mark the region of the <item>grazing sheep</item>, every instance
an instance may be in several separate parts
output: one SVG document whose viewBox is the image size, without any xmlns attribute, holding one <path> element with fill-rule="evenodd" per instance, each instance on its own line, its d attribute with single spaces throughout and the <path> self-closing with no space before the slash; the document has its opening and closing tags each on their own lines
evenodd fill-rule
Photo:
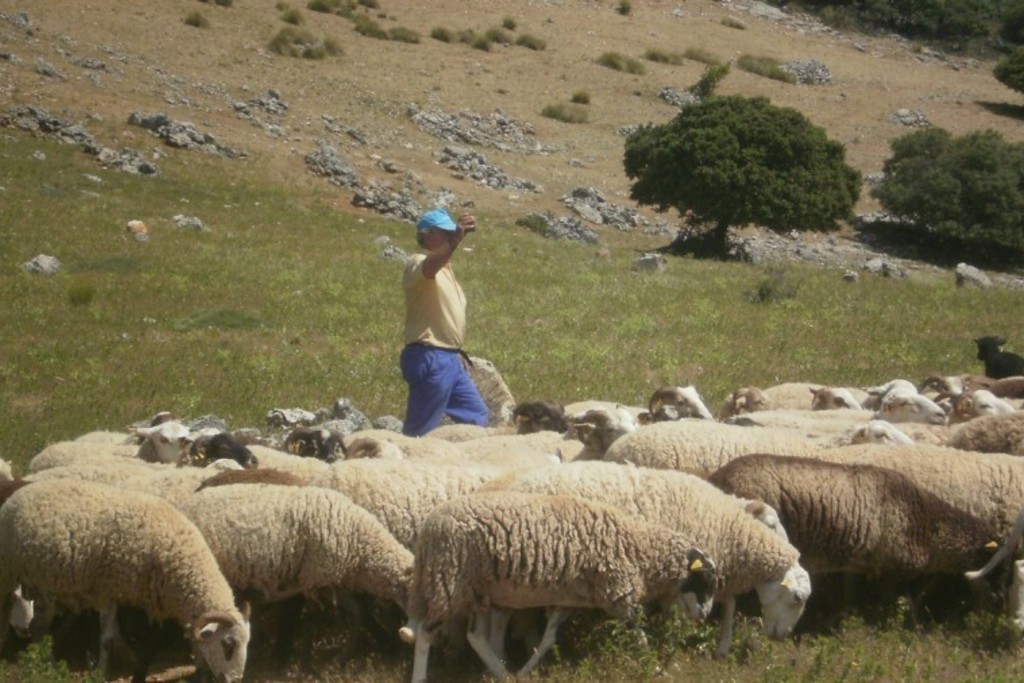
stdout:
<svg viewBox="0 0 1024 683">
<path fill-rule="evenodd" d="M 978 350 L 977 359 L 983 362 L 986 376 L 997 380 L 1013 376 L 1019 376 L 1024 375 L 1024 357 L 1014 353 L 1001 351 L 1001 347 L 1007 343 L 1006 338 L 999 336 L 985 336 L 974 339 Z"/>
<path fill-rule="evenodd" d="M 531 401 L 517 404 L 513 412 L 513 416 L 516 426 L 516 433 L 525 434 L 541 431 L 553 431 L 559 433 L 565 433 L 568 429 L 568 424 L 566 420 L 566 411 L 562 404 L 552 401 Z"/>
<path fill-rule="evenodd" d="M 331 489 L 347 495 L 352 501 L 373 513 L 402 545 L 412 549 L 424 518 L 438 505 L 450 499 L 470 493 L 495 476 L 497 472 L 491 468 L 416 461 L 372 460 L 347 460 L 331 466 L 325 472 L 309 481 L 310 485 Z"/>
<path fill-rule="evenodd" d="M 438 507 L 425 521 L 415 549 L 414 578 L 409 604 L 410 622 L 399 632 L 403 639 L 416 642 L 412 681 L 425 681 L 430 644 L 439 626 L 454 617 L 469 616 L 472 624 L 467 639 L 496 678 L 506 678 L 509 674 L 483 634 L 489 623 L 485 616 L 492 607 L 511 609 L 539 607 L 600 608 L 618 618 L 633 618 L 644 605 L 692 593 L 696 600 L 685 600 L 690 616 L 699 620 L 708 614 L 716 580 L 715 564 L 684 535 L 611 507 L 572 497 L 502 492 L 464 496 Z M 529 672 L 553 643 L 558 624 L 564 617 L 563 611 L 550 620 L 538 650 L 519 673 Z"/>
<path fill-rule="evenodd" d="M 570 415 L 568 419 L 569 425 L 568 436 L 581 442 L 584 447 L 571 459 L 578 460 L 597 460 L 602 459 L 612 444 L 623 436 L 637 431 L 639 426 L 635 417 L 628 408 L 620 405 L 612 408 L 598 407 Z"/>
<path fill-rule="evenodd" d="M 258 484 L 254 486 L 218 486 L 196 493 L 180 504 L 180 509 L 201 531 L 229 583 L 238 595 L 261 603 L 280 602 L 293 597 L 316 597 L 322 592 L 362 593 L 392 601 L 405 612 L 413 562 L 412 553 L 395 539 L 373 515 L 336 491 L 315 487 Z M 287 630 L 278 634 L 279 658 L 286 658 L 293 634 Z"/>
<path fill-rule="evenodd" d="M 294 456 L 315 458 L 330 463 L 346 457 L 345 445 L 341 434 L 327 429 L 296 427 L 290 431 L 283 444 L 283 449 Z"/>
<path fill-rule="evenodd" d="M 951 395 L 952 409 L 949 417 L 950 423 L 965 422 L 978 417 L 988 415 L 1001 415 L 1015 412 L 1016 408 L 1006 400 L 996 397 L 990 390 L 978 389 Z"/>
<path fill-rule="evenodd" d="M 654 422 L 687 418 L 714 419 L 694 386 L 669 386 L 661 387 L 652 394 L 648 404 L 648 410 L 637 417 L 642 424 Z"/>
<path fill-rule="evenodd" d="M 786 533 L 774 511 L 763 503 L 726 494 L 701 478 L 681 472 L 634 467 L 602 462 L 579 462 L 530 472 L 483 488 L 553 495 L 569 495 L 609 505 L 677 531 L 690 538 L 714 559 L 719 577 L 714 599 L 724 604 L 724 615 L 716 655 L 723 658 L 730 650 L 736 597 L 755 589 L 761 601 L 765 629 L 771 638 L 783 638 L 789 634 L 802 613 L 811 589 L 807 573 L 798 562 L 799 552 L 786 541 Z"/>
<path fill-rule="evenodd" d="M 302 478 L 289 472 L 267 468 L 258 468 L 256 469 L 230 470 L 221 471 L 209 478 L 203 480 L 196 489 L 197 492 L 206 488 L 223 486 L 235 484 L 269 484 L 283 486 L 304 486 L 307 482 Z"/>
<path fill-rule="evenodd" d="M 861 402 L 868 396 L 862 390 L 838 387 L 823 386 L 812 390 L 811 410 L 815 411 L 843 409 L 862 411 Z M 862 395 L 859 399 L 855 396 L 855 392 Z"/>
<path fill-rule="evenodd" d="M 986 453 L 1003 453 L 1024 457 L 1024 411 L 1015 411 L 1007 414 L 978 417 L 954 428 L 951 432 L 947 443 L 950 447 L 967 451 L 974 451 Z"/>
<path fill-rule="evenodd" d="M 724 403 L 719 413 L 719 420 L 725 420 L 731 417 L 769 409 L 773 407 L 761 388 L 748 385 L 733 391 Z"/>
<path fill-rule="evenodd" d="M 117 445 L 104 442 L 84 441 L 57 441 L 46 446 L 30 460 L 27 468 L 29 473 L 39 472 L 45 469 L 86 462 L 97 464 L 129 461 L 134 463 L 145 464 L 136 457 L 138 446 L 133 444 L 123 444 Z"/>
<path fill-rule="evenodd" d="M 250 632 L 247 618 L 235 607 L 233 594 L 199 530 L 172 506 L 156 497 L 70 479 L 37 482 L 14 493 L 0 509 L 0 594 L 11 592 L 19 584 L 72 612 L 92 608 L 100 612 L 104 627 L 100 660 L 104 672 L 112 646 L 112 619 L 117 606 L 140 607 L 152 621 L 173 620 L 185 628 L 201 661 L 216 675 L 234 681 L 242 678 Z M 134 680 L 144 680 L 150 658 L 142 657 L 134 673 Z"/>
<path fill-rule="evenodd" d="M 998 535 L 993 523 L 964 511 L 914 482 L 910 477 L 890 469 L 869 465 L 849 465 L 808 458 L 758 454 L 737 458 L 710 475 L 709 482 L 734 495 L 761 500 L 776 509 L 792 543 L 800 550 L 802 563 L 813 573 L 848 572 L 903 580 L 936 573 L 959 574 L 987 555 L 984 547 Z"/>
<path fill-rule="evenodd" d="M 199 467 L 205 467 L 218 460 L 229 460 L 237 463 L 243 468 L 254 468 L 258 466 L 258 461 L 250 449 L 231 433 L 225 432 L 221 432 L 211 435 L 203 435 L 195 438 L 189 448 L 186 460 L 186 464 Z"/>
<path fill-rule="evenodd" d="M 796 455 L 811 454 L 833 444 L 834 434 L 809 434 L 797 429 L 762 427 L 744 427 L 700 420 L 657 423 L 646 426 L 615 441 L 609 448 L 603 459 L 610 462 L 631 463 L 637 466 L 695 472 L 711 471 L 740 456 L 750 453 L 765 452 Z"/>
<path fill-rule="evenodd" d="M 893 423 L 917 422 L 938 425 L 947 425 L 947 416 L 944 410 L 927 396 L 917 393 L 916 388 L 912 391 L 895 389 L 886 392 L 873 419 L 881 419 Z"/>
<path fill-rule="evenodd" d="M 911 445 L 915 443 L 913 439 L 898 428 L 885 420 L 872 420 L 856 428 L 851 435 L 851 444 L 874 443 L 892 445 Z"/>
<path fill-rule="evenodd" d="M 901 391 L 911 393 L 918 393 L 917 386 L 908 380 L 902 379 L 895 379 L 880 385 L 864 388 L 867 396 L 862 402 L 862 408 L 870 410 L 878 410 L 881 406 L 883 401 L 888 394 L 894 391 Z"/>
<path fill-rule="evenodd" d="M 183 424 L 173 419 L 150 427 L 134 427 L 134 433 L 144 438 L 137 452 L 137 457 L 145 462 L 156 463 L 168 463 L 181 464 L 186 455 L 188 446 L 191 442 L 190 430 Z"/>
</svg>

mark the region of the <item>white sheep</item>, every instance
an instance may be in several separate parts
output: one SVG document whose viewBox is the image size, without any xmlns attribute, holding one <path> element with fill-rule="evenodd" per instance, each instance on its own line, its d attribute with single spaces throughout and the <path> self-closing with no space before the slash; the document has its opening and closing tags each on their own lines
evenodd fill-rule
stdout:
<svg viewBox="0 0 1024 683">
<path fill-rule="evenodd" d="M 27 469 L 29 473 L 39 472 L 45 469 L 83 462 L 90 462 L 96 464 L 113 461 L 123 461 L 128 460 L 142 464 L 146 464 L 137 458 L 138 446 L 134 444 L 115 444 L 99 441 L 76 441 L 66 440 L 52 443 L 45 447 L 30 459 Z"/>
<path fill-rule="evenodd" d="M 939 405 L 926 396 L 918 393 L 915 387 L 913 390 L 893 389 L 885 393 L 873 418 L 895 423 L 916 422 L 938 425 L 946 425 L 948 420 L 946 413 Z"/>
<path fill-rule="evenodd" d="M 541 607 L 603 609 L 618 619 L 637 616 L 641 606 L 693 594 L 685 603 L 691 618 L 700 619 L 708 613 L 716 579 L 715 564 L 684 535 L 608 506 L 569 496 L 550 496 L 509 492 L 499 492 L 460 497 L 437 508 L 425 521 L 415 549 L 414 578 L 409 604 L 410 621 L 399 633 L 407 641 L 416 641 L 412 681 L 425 681 L 430 644 L 438 628 L 453 617 L 468 616 L 472 624 L 466 638 L 496 678 L 508 677 L 507 670 L 491 647 L 485 632 L 489 625 L 486 615 L 492 607 L 510 609 Z M 519 674 L 531 670 L 554 641 L 557 627 L 566 612 L 556 609 L 537 650 Z"/>
<path fill-rule="evenodd" d="M 872 419 L 868 422 L 855 428 L 851 435 L 850 440 L 851 444 L 874 443 L 892 445 L 911 445 L 915 443 L 913 439 L 890 422 Z"/>
<path fill-rule="evenodd" d="M 269 468 L 283 470 L 303 478 L 308 481 L 326 472 L 332 465 L 318 458 L 298 456 L 265 446 L 253 444 L 248 447 L 259 463 L 258 468 Z"/>
<path fill-rule="evenodd" d="M 255 484 L 246 486 L 234 485 L 205 488 L 181 502 L 179 508 L 202 532 L 229 583 L 239 596 L 259 596 L 261 601 L 276 602 L 296 596 L 316 598 L 320 591 L 358 592 L 391 601 L 405 612 L 413 562 L 412 553 L 395 539 L 375 516 L 338 492 L 318 487 Z M 279 645 L 284 649 L 291 641 L 290 633 L 279 634 Z"/>
<path fill-rule="evenodd" d="M 862 408 L 870 410 L 878 410 L 881 406 L 884 399 L 888 394 L 894 391 L 898 391 L 910 393 L 918 393 L 918 389 L 913 383 L 908 380 L 897 378 L 883 384 L 864 388 L 863 391 L 868 395 L 861 403 Z"/>
<path fill-rule="evenodd" d="M 967 451 L 975 451 L 989 453 L 1004 453 L 1019 456 L 1024 455 L 1024 410 L 1002 415 L 982 416 L 955 427 L 951 432 L 947 443 L 951 447 Z"/>
<path fill-rule="evenodd" d="M 183 461 L 192 439 L 189 428 L 175 420 L 169 420 L 150 427 L 134 427 L 132 431 L 143 439 L 136 456 L 146 462 L 154 462 L 178 464 Z"/>
<path fill-rule="evenodd" d="M 601 462 L 578 462 L 527 473 L 483 488 L 556 495 L 569 495 L 607 504 L 680 532 L 691 539 L 714 559 L 719 577 L 714 599 L 723 604 L 723 618 L 716 655 L 720 657 L 727 655 L 731 645 L 736 597 L 755 589 L 760 599 L 765 630 L 773 638 L 783 638 L 789 634 L 802 613 L 810 592 L 809 577 L 798 561 L 799 553 L 786 539 L 786 533 L 773 509 L 763 503 L 726 494 L 699 477 L 676 471 L 648 469 Z"/>
<path fill-rule="evenodd" d="M 845 409 L 854 410 L 862 410 L 861 402 L 867 397 L 867 393 L 859 389 L 840 387 L 823 386 L 818 388 L 812 388 L 811 410 L 815 411 Z"/>
<path fill-rule="evenodd" d="M 428 438 L 449 441 L 457 443 L 489 436 L 515 434 L 515 429 L 512 425 L 484 426 L 469 424 L 442 424 L 424 435 Z"/>
<path fill-rule="evenodd" d="M 719 412 L 718 420 L 724 420 L 733 417 L 763 410 L 768 410 L 774 407 L 765 395 L 763 390 L 756 386 L 748 385 L 733 391 L 723 404 Z"/>
<path fill-rule="evenodd" d="M 400 452 L 405 458 L 457 457 L 461 452 L 461 443 L 429 436 L 413 437 L 381 428 L 354 432 L 345 437 L 344 441 L 347 459 L 354 459 L 370 457 L 394 457 L 393 454 Z M 369 444 L 383 442 L 397 446 L 399 450 L 395 451 L 387 446 L 379 446 L 379 452 L 385 455 L 376 455 Z M 358 447 L 353 443 L 358 440 Z"/>
<path fill-rule="evenodd" d="M 460 445 L 465 457 L 471 459 L 503 452 L 513 454 L 517 452 L 525 454 L 532 453 L 543 454 L 555 459 L 570 460 L 577 457 L 585 446 L 580 440 L 552 431 L 539 431 L 534 433 L 499 436 L 492 436 L 461 442 Z M 459 458 L 455 458 L 450 461 L 457 462 Z"/>
<path fill-rule="evenodd" d="M 68 478 L 34 483 L 17 491 L 0 508 L 0 595 L 10 592 L 19 584 L 74 612 L 92 608 L 100 611 L 104 634 L 101 644 L 101 667 L 105 669 L 111 646 L 114 611 L 120 605 L 139 607 L 154 621 L 173 620 L 185 628 L 200 658 L 217 675 L 233 681 L 242 678 L 250 633 L 248 620 L 235 606 L 233 593 L 199 530 L 173 506 L 155 497 Z M 148 662 L 141 661 L 135 673 L 144 677 Z"/>
<path fill-rule="evenodd" d="M 812 392 L 822 385 L 806 382 L 788 382 L 771 386 L 762 390 L 762 394 L 769 407 L 773 409 L 789 408 L 794 409 L 809 409 L 811 405 Z"/>
<path fill-rule="evenodd" d="M 654 423 L 620 438 L 611 445 L 604 457 L 605 462 L 631 463 L 638 466 L 698 472 L 714 470 L 732 459 L 748 453 L 774 453 L 794 455 L 810 454 L 833 444 L 834 436 L 803 432 L 797 429 L 762 427 L 744 427 L 701 420 Z"/>
<path fill-rule="evenodd" d="M 685 386 L 670 386 L 662 387 L 655 391 L 649 400 L 647 411 L 640 414 L 638 418 L 641 424 L 658 421 L 675 420 L 689 417 L 712 420 L 714 419 L 695 387 L 691 385 Z"/>
<path fill-rule="evenodd" d="M 965 422 L 974 418 L 989 415 L 1003 415 L 1016 412 L 1017 408 L 1007 400 L 998 397 L 989 390 L 977 389 L 957 394 L 951 394 L 952 410 L 950 417 L 950 422 Z"/>
<path fill-rule="evenodd" d="M 331 489 L 344 494 L 357 504 L 374 514 L 403 546 L 412 548 L 424 519 L 438 505 L 448 500 L 474 491 L 498 473 L 494 469 L 469 465 L 456 465 L 418 461 L 370 460 L 348 460 L 333 464 L 323 473 L 309 481 L 310 485 Z"/>
<path fill-rule="evenodd" d="M 568 436 L 583 443 L 583 448 L 574 455 L 573 460 L 599 460 L 604 456 L 611 444 L 623 436 L 637 431 L 640 426 L 634 413 L 625 406 L 617 405 L 610 407 L 594 407 L 583 411 L 568 414 L 566 420 L 569 425 Z"/>
</svg>

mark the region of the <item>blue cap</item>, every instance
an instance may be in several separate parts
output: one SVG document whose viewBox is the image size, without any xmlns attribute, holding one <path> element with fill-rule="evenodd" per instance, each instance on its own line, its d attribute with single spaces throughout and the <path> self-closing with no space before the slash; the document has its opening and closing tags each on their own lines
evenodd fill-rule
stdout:
<svg viewBox="0 0 1024 683">
<path fill-rule="evenodd" d="M 438 208 L 428 211 L 422 216 L 416 226 L 418 231 L 426 230 L 431 228 L 435 228 L 450 232 L 454 232 L 457 228 L 456 224 L 445 209 Z"/>
</svg>

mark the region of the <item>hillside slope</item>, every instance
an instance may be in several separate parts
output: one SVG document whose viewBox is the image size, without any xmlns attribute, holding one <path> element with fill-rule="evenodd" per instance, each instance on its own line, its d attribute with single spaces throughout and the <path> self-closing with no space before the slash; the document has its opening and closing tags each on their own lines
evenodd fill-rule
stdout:
<svg viewBox="0 0 1024 683">
<path fill-rule="evenodd" d="M 316 60 L 282 57 L 267 48 L 284 23 L 279 2 L 236 0 L 229 8 L 193 0 L 128 3 L 111 0 L 0 0 L 0 103 L 41 105 L 53 114 L 87 126 L 100 142 L 113 148 L 132 147 L 147 153 L 163 145 L 146 131 L 126 123 L 130 114 L 165 112 L 172 120 L 189 122 L 221 143 L 248 155 L 238 163 L 259 164 L 269 174 L 295 186 L 330 186 L 309 171 L 304 160 L 321 139 L 329 141 L 367 184 L 377 180 L 427 203 L 442 190 L 509 221 L 534 209 L 567 213 L 558 199 L 581 185 L 599 189 L 610 202 L 631 205 L 622 166 L 623 126 L 669 120 L 675 109 L 657 95 L 666 87 L 681 91 L 699 79 L 705 65 L 691 60 L 677 66 L 641 60 L 648 49 L 677 53 L 694 47 L 728 61 L 743 53 L 786 61 L 820 60 L 833 78 L 826 85 L 790 85 L 734 69 L 719 88 L 723 94 L 765 95 L 777 104 L 797 108 L 847 148 L 847 160 L 866 175 L 880 171 L 891 140 L 911 130 L 892 119 L 898 109 L 917 110 L 956 135 L 991 127 L 1012 140 L 1023 140 L 1016 95 L 993 78 L 991 63 L 940 55 L 896 38 L 839 34 L 804 16 L 788 14 L 753 0 L 636 1 L 627 17 L 615 11 L 619 3 L 572 0 L 444 0 L 428 2 L 381 0 L 378 10 L 359 9 L 385 29 L 400 27 L 418 32 L 419 44 L 365 38 L 343 17 L 313 12 L 296 2 L 304 29 L 340 44 L 342 55 Z M 499 110 L 547 153 L 478 147 L 489 165 L 542 187 L 542 192 L 485 188 L 438 163 L 438 153 L 449 143 L 419 128 L 410 116 L 411 105 L 421 111 L 474 114 L 485 120 Z M 482 33 L 513 19 L 512 37 L 528 34 L 546 42 L 544 50 L 495 45 L 488 52 L 430 38 L 433 28 Z M 568 124 L 540 116 L 544 105 L 566 102 L 580 89 L 590 94 L 589 123 Z M 609 50 L 640 59 L 647 73 L 635 76 L 602 67 L 595 60 Z M 236 106 L 265 96 L 274 90 L 286 108 L 280 113 Z M 208 29 L 188 26 L 184 18 L 197 11 L 210 22 Z M 338 206 L 351 209 L 351 192 L 338 191 Z M 859 210 L 876 208 L 865 191 Z"/>
</svg>

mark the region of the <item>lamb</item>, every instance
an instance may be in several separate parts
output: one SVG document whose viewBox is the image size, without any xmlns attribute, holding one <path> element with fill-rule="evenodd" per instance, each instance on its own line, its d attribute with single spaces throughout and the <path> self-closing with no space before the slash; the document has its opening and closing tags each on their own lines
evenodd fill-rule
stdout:
<svg viewBox="0 0 1024 683">
<path fill-rule="evenodd" d="M 235 436 L 228 432 L 221 432 L 210 435 L 197 436 L 190 445 L 184 464 L 201 467 L 205 467 L 218 460 L 229 460 L 237 463 L 243 468 L 253 468 L 258 466 L 258 461 L 250 449 Z"/>
<path fill-rule="evenodd" d="M 99 610 L 105 633 L 101 645 L 101 667 L 105 670 L 113 642 L 110 634 L 117 605 L 140 607 L 152 621 L 172 620 L 185 627 L 201 661 L 216 675 L 232 681 L 242 679 L 250 633 L 248 619 L 235 607 L 233 594 L 199 530 L 172 506 L 156 497 L 70 479 L 37 482 L 18 491 L 0 508 L 0 594 L 11 592 L 19 583 L 72 612 L 90 608 Z M 144 680 L 149 658 L 141 658 L 132 680 Z"/>
<path fill-rule="evenodd" d="M 620 438 L 610 446 L 603 459 L 610 462 L 631 463 L 637 466 L 695 472 L 712 471 L 732 459 L 749 453 L 764 452 L 799 455 L 813 453 L 833 444 L 834 435 L 807 435 L 795 429 L 760 427 L 743 427 L 701 420 L 655 423 Z"/>
<path fill-rule="evenodd" d="M 807 458 L 757 454 L 735 459 L 710 475 L 709 482 L 729 493 L 748 498 L 756 498 L 775 508 L 793 544 L 801 551 L 801 560 L 811 573 L 848 572 L 906 580 L 931 573 L 959 574 L 987 555 L 984 547 L 998 535 L 993 523 L 961 509 L 915 483 L 910 477 L 890 469 L 868 465 L 848 465 Z"/>
<path fill-rule="evenodd" d="M 287 436 L 283 445 L 284 450 L 296 456 L 316 458 L 328 463 L 332 463 L 347 456 L 342 434 L 326 429 L 295 427 Z"/>
<path fill-rule="evenodd" d="M 322 590 L 365 593 L 393 602 L 405 612 L 413 563 L 412 553 L 398 542 L 373 515 L 336 491 L 315 487 L 258 484 L 254 486 L 218 486 L 196 493 L 181 503 L 179 509 L 194 522 L 207 541 L 226 579 L 238 595 L 267 602 L 278 602 L 293 597 L 314 597 Z M 291 633 L 280 633 L 278 644 L 283 654 L 291 641 Z"/>
<path fill-rule="evenodd" d="M 652 394 L 648 404 L 648 410 L 637 417 L 641 424 L 669 420 L 676 420 L 689 417 L 712 420 L 714 419 L 696 389 L 691 385 L 685 386 L 669 386 L 661 387 Z"/>
<path fill-rule="evenodd" d="M 504 490 L 555 495 L 569 495 L 610 505 L 682 533 L 691 538 L 715 560 L 719 578 L 714 600 L 724 604 L 724 613 L 716 655 L 723 658 L 730 650 L 736 597 L 755 589 L 761 601 L 765 629 L 771 638 L 783 638 L 789 634 L 802 613 L 810 592 L 809 577 L 798 561 L 799 553 L 786 539 L 786 534 L 774 510 L 762 503 L 725 494 L 699 477 L 675 471 L 658 470 L 598 462 L 579 462 L 526 473 L 506 481 L 485 485 L 482 490 Z"/>
<path fill-rule="evenodd" d="M 438 628 L 449 619 L 468 615 L 472 624 L 466 638 L 496 678 L 506 678 L 509 674 L 484 635 L 489 620 L 482 618 L 491 608 L 522 609 L 534 607 L 599 608 L 620 619 L 637 616 L 642 605 L 692 593 L 694 599 L 685 601 L 691 618 L 701 619 L 708 613 L 716 579 L 715 564 L 684 535 L 604 505 L 569 496 L 553 496 L 508 492 L 468 495 L 441 505 L 426 519 L 415 552 L 413 584 L 409 604 L 410 621 L 399 633 L 406 641 L 416 641 L 412 681 L 425 681 L 430 644 Z M 555 610 L 536 653 L 519 673 L 524 674 L 534 668 L 551 644 L 565 611 Z"/>
<path fill-rule="evenodd" d="M 950 447 L 967 451 L 974 451 L 986 453 L 1003 453 L 1024 457 L 1024 411 L 1016 411 L 1008 414 L 978 417 L 954 428 L 951 433 L 947 442 Z"/>
<path fill-rule="evenodd" d="M 310 485 L 331 489 L 347 495 L 352 501 L 374 514 L 403 546 L 412 548 L 425 518 L 438 505 L 446 501 L 472 492 L 497 474 L 490 468 L 415 461 L 369 460 L 348 460 L 329 467 L 327 471 L 309 481 Z"/>
<path fill-rule="evenodd" d="M 1024 357 L 1014 353 L 1002 351 L 1001 347 L 1007 343 L 1006 338 L 999 336 L 984 336 L 974 339 L 978 350 L 977 359 L 983 361 L 986 376 L 997 380 L 1013 376 L 1024 375 Z"/>
<path fill-rule="evenodd" d="M 725 420 L 731 417 L 773 408 L 771 403 L 760 388 L 748 385 L 733 391 L 724 403 L 719 413 L 719 420 Z"/>
</svg>

